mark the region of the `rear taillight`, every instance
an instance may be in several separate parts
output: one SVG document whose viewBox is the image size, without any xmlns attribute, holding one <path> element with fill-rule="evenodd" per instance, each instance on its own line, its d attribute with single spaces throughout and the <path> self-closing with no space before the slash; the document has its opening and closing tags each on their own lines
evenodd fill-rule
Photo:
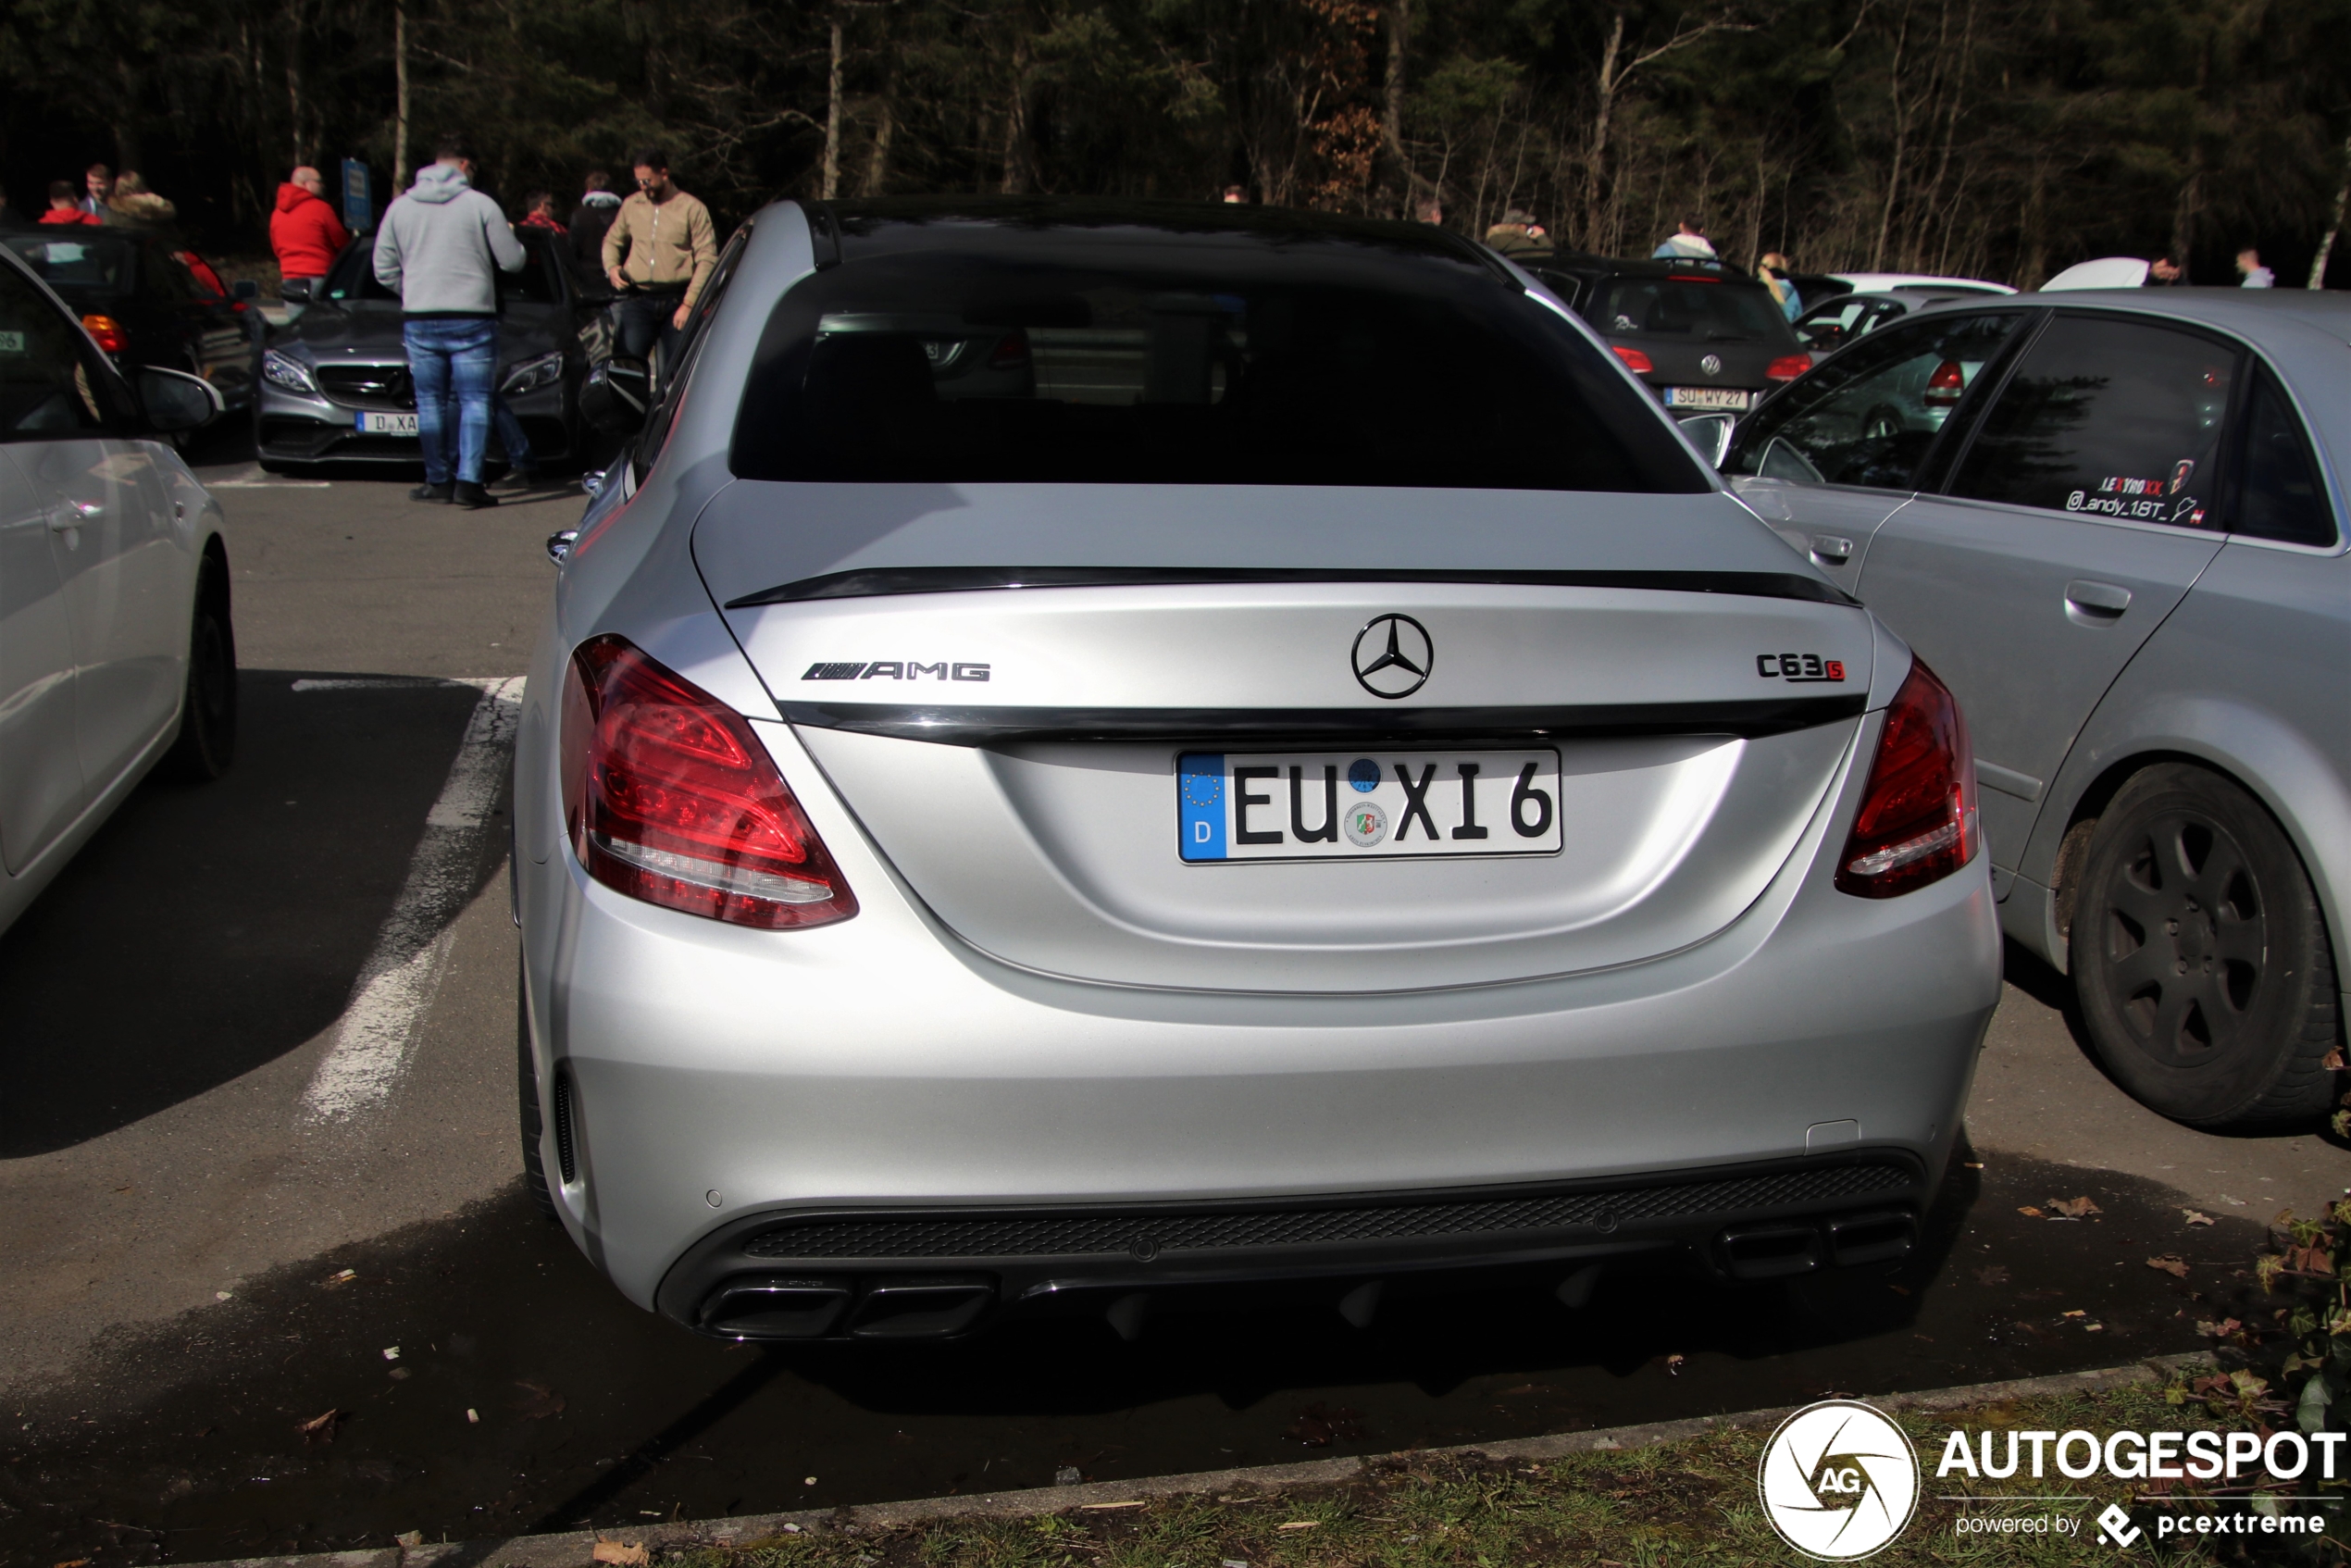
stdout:
<svg viewBox="0 0 2351 1568">
<path fill-rule="evenodd" d="M 1964 370 L 1958 362 L 1946 360 L 1939 365 L 1929 380 L 1922 394 L 1922 401 L 1927 407 L 1947 410 L 1957 405 L 1964 388 Z"/>
<path fill-rule="evenodd" d="M 1915 662 L 1888 708 L 1862 800 L 1835 877 L 1837 889 L 1860 897 L 1889 898 L 1939 879 L 1971 863 L 1981 842 L 1972 751 L 1963 717 L 1952 694 L 1922 661 Z"/>
<path fill-rule="evenodd" d="M 847 919 L 858 912 L 853 894 L 744 718 L 615 635 L 582 643 L 568 667 L 561 729 L 562 774 L 566 827 L 575 852 L 591 877 L 616 890 L 655 904 L 727 922 L 769 929 L 807 927 Z"/>
<path fill-rule="evenodd" d="M 1030 346 L 1024 331 L 1014 331 L 1001 338 L 995 346 L 989 359 L 989 367 L 997 369 L 1015 368 L 1029 363 L 1031 356 Z"/>
<path fill-rule="evenodd" d="M 1646 353 L 1636 348 L 1611 344 L 1612 351 L 1629 369 L 1637 374 L 1652 374 L 1654 367 L 1652 362 Z"/>
<path fill-rule="evenodd" d="M 1806 373 L 1811 367 L 1811 357 L 1805 353 L 1776 357 L 1765 368 L 1766 379 L 1775 382 L 1792 381 Z"/>
<path fill-rule="evenodd" d="M 81 318 L 81 324 L 102 350 L 110 355 L 119 354 L 129 346 L 127 334 L 116 319 L 105 314 L 86 314 Z"/>
</svg>

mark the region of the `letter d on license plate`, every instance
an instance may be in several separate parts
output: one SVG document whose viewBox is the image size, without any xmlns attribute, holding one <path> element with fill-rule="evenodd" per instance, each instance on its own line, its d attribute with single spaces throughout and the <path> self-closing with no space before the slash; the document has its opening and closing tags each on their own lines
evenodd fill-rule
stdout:
<svg viewBox="0 0 2351 1568">
<path fill-rule="evenodd" d="M 1403 752 L 1186 753 L 1177 759 L 1179 857 L 1193 864 L 1250 860 L 1345 859 L 1552 853 L 1561 849 L 1558 753 L 1547 749 L 1507 752 Z"/>
</svg>

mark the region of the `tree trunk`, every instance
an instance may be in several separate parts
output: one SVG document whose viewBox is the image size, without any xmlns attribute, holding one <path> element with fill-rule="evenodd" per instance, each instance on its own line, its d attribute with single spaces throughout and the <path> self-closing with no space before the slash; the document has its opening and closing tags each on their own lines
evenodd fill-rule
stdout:
<svg viewBox="0 0 2351 1568">
<path fill-rule="evenodd" d="M 1881 271 L 1899 196 L 1902 172 L 1907 155 L 1908 111 L 1901 96 L 1901 76 L 1907 43 L 1908 10 L 1897 31 L 1887 93 L 1894 118 L 1894 137 L 1885 202 L 1868 270 Z"/>
<path fill-rule="evenodd" d="M 2345 147 L 2345 179 L 2333 202 L 2330 225 L 2316 254 L 2307 285 L 2308 289 L 2319 290 L 2324 288 L 2324 280 L 2333 246 L 2345 218 L 2347 205 L 2351 205 L 2351 137 L 2346 137 Z"/>
<path fill-rule="evenodd" d="M 408 66 L 408 15 L 406 0 L 394 0 L 395 106 L 392 193 L 395 196 L 407 186 L 409 169 L 410 81 Z"/>
<path fill-rule="evenodd" d="M 1598 75 L 1595 109 L 1587 158 L 1583 243 L 1589 248 L 1598 228 L 1614 96 L 1621 82 L 1619 68 L 1625 26 L 1623 13 L 1615 13 Z"/>
<path fill-rule="evenodd" d="M 889 168 L 895 126 L 895 118 L 892 95 L 895 81 L 887 81 L 878 100 L 878 119 L 861 190 L 862 195 L 876 196 L 884 193 L 889 177 Z"/>
<path fill-rule="evenodd" d="M 1397 167 L 1404 186 L 1403 196 L 1408 218 L 1415 215 L 1410 210 L 1420 182 L 1406 154 L 1402 135 L 1406 81 L 1406 59 L 1411 22 L 1411 0 L 1387 0 L 1387 44 L 1385 74 L 1385 110 L 1382 132 L 1387 154 Z"/>
<path fill-rule="evenodd" d="M 829 202 L 837 196 L 839 189 L 843 81 L 843 25 L 837 13 L 830 24 L 830 54 L 828 76 L 828 94 L 822 168 L 821 198 Z"/>
<path fill-rule="evenodd" d="M 122 90 L 122 107 L 113 130 L 116 151 L 116 171 L 142 170 L 143 150 L 134 108 L 142 103 L 142 85 L 131 63 L 126 59 L 117 60 L 117 68 Z"/>
<path fill-rule="evenodd" d="M 1008 95 L 1002 145 L 1001 191 L 1006 194 L 1027 194 L 1031 188 L 1031 180 L 1026 95 L 1031 58 L 1026 32 L 1016 38 L 1013 54 L 1011 88 Z"/>
</svg>

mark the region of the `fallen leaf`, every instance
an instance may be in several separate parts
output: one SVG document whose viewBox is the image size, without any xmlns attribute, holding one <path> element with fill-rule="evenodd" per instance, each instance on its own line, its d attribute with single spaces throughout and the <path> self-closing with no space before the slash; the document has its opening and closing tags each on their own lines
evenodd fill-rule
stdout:
<svg viewBox="0 0 2351 1568">
<path fill-rule="evenodd" d="M 546 1386 L 517 1379 L 516 1386 L 527 1391 L 529 1397 L 519 1403 L 519 1412 L 525 1419 L 539 1420 L 559 1415 L 566 1408 L 564 1397 Z"/>
<path fill-rule="evenodd" d="M 397 1544 L 404 1548 L 417 1548 L 422 1546 L 424 1539 L 423 1533 L 419 1530 L 413 1530 L 397 1535 L 394 1538 Z"/>
<path fill-rule="evenodd" d="M 77 1558 L 54 1564 L 52 1568 L 87 1568 L 90 1560 L 86 1558 Z"/>
<path fill-rule="evenodd" d="M 1981 1170 L 1985 1167 L 1983 1162 L 1966 1162 L 1962 1161 L 1964 1168 L 1974 1170 Z"/>
<path fill-rule="evenodd" d="M 401 1357 L 401 1348 L 397 1346 L 384 1348 L 381 1352 L 382 1358 L 388 1362 L 396 1361 Z"/>
<path fill-rule="evenodd" d="M 2189 1226 L 2213 1226 L 2217 1223 L 2209 1216 L 2191 1208 L 2183 1208 L 2181 1212 L 2184 1217 L 2184 1223 Z"/>
<path fill-rule="evenodd" d="M 2346 1065 L 2342 1048 L 2338 1047 L 2329 1052 L 2320 1064 L 2325 1069 L 2337 1071 L 2344 1070 Z"/>
<path fill-rule="evenodd" d="M 2240 1331 L 2243 1325 L 2239 1320 L 2232 1317 L 2219 1321 L 2200 1320 L 2196 1324 L 2198 1334 L 2210 1338 L 2226 1338 Z"/>
<path fill-rule="evenodd" d="M 1995 1287 L 2009 1283 L 2011 1277 L 2009 1269 L 2000 1265 L 1991 1265 L 1973 1271 L 1979 1286 Z"/>
<path fill-rule="evenodd" d="M 2086 1312 L 2082 1310 L 2071 1310 L 2062 1313 L 2061 1316 L 2067 1319 L 2082 1319 L 2086 1317 Z"/>
<path fill-rule="evenodd" d="M 2016 1212 L 2023 1216 L 2037 1218 L 2043 1217 L 2043 1211 L 2037 1207 L 2027 1205 L 2019 1207 Z"/>
<path fill-rule="evenodd" d="M 357 1277 L 355 1269 L 346 1268 L 320 1282 L 323 1288 L 331 1288 L 352 1282 Z"/>
<path fill-rule="evenodd" d="M 469 1425 L 479 1424 L 479 1418 L 478 1410 L 470 1407 L 466 1411 L 466 1419 Z"/>
<path fill-rule="evenodd" d="M 2092 1333 L 2100 1333 L 2104 1331 L 2104 1325 L 2100 1323 L 2092 1322 L 2084 1325 L 2085 1331 Z"/>
<path fill-rule="evenodd" d="M 1281 1531 L 1305 1530 L 1318 1527 L 1320 1521 L 1312 1520 L 1300 1520 L 1283 1523 L 1277 1528 Z"/>
<path fill-rule="evenodd" d="M 2103 1210 L 2087 1196 L 2082 1196 L 2071 1200 L 2063 1201 L 2049 1201 L 2047 1206 L 2054 1213 L 2068 1218 L 2078 1219 L 2090 1215 L 2102 1213 Z"/>
<path fill-rule="evenodd" d="M 2189 1274 L 2189 1264 L 2176 1254 L 2163 1254 L 2146 1259 L 2146 1266 L 2171 1275 L 2175 1277 L 2183 1278 Z"/>
<path fill-rule="evenodd" d="M 611 1565 L 615 1568 L 647 1568 L 651 1561 L 650 1554 L 642 1545 L 599 1540 L 592 1548 L 591 1555 L 593 1562 Z"/>
<path fill-rule="evenodd" d="M 309 1420 L 299 1423 L 297 1429 L 312 1446 L 324 1446 L 332 1442 L 337 1425 L 346 1413 L 339 1409 L 332 1409 Z"/>
</svg>

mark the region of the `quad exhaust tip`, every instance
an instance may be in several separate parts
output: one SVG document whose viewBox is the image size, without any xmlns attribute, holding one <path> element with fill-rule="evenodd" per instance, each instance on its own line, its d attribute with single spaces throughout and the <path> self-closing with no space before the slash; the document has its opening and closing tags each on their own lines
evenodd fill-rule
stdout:
<svg viewBox="0 0 2351 1568">
<path fill-rule="evenodd" d="M 846 1337 L 857 1339 L 944 1338 L 966 1332 L 980 1320 L 995 1298 L 993 1280 L 977 1275 L 896 1276 L 862 1280 L 841 1276 L 752 1275 L 731 1277 L 710 1295 L 701 1313 L 701 1326 L 709 1333 L 738 1339 L 802 1340 Z"/>
<path fill-rule="evenodd" d="M 1835 1216 L 1820 1221 L 1767 1222 L 1728 1228 L 1717 1239 L 1717 1252 L 1723 1270 L 1735 1279 L 1753 1281 L 1795 1276 L 1827 1266 L 1847 1267 L 1894 1262 L 1909 1254 L 1917 1241 L 1917 1218 L 1911 1212 L 1889 1210 Z"/>
</svg>

